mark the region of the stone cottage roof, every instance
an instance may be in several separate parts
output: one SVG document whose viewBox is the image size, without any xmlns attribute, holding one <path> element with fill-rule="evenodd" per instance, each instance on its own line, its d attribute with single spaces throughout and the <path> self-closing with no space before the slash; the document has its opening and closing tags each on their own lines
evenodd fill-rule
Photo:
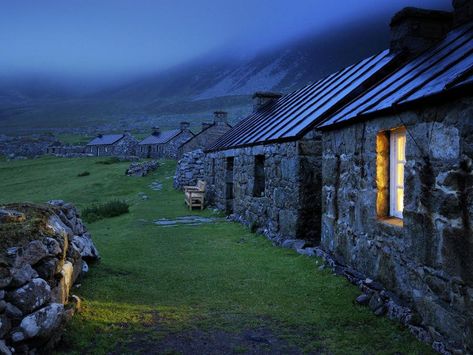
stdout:
<svg viewBox="0 0 473 355">
<path fill-rule="evenodd" d="M 102 135 L 98 136 L 88 143 L 87 146 L 94 145 L 110 145 L 115 143 L 124 137 L 124 134 L 116 134 L 112 135 Z"/>
<path fill-rule="evenodd" d="M 440 94 L 444 94 L 462 89 L 469 85 L 473 84 L 473 21 L 449 32 L 445 39 L 419 56 L 408 62 L 371 88 L 319 126 L 323 128 L 344 123 L 390 110 L 399 108 L 408 104 L 413 104 Z"/>
<path fill-rule="evenodd" d="M 180 145 L 180 147 L 181 147 L 187 144 L 211 128 L 216 126 L 217 125 L 215 122 L 210 124 L 199 132 L 193 135 L 193 137 L 192 137 Z M 230 128 L 232 128 L 231 124 L 225 123 L 226 126 Z M 219 112 L 218 110 L 217 112 Z"/>
<path fill-rule="evenodd" d="M 146 138 L 139 143 L 141 145 L 149 145 L 160 144 L 164 144 L 168 142 L 182 132 L 182 130 L 178 129 L 174 130 L 171 130 L 162 132 L 158 135 L 151 135 Z"/>
<path fill-rule="evenodd" d="M 221 137 L 211 146 L 208 150 L 219 150 L 278 141 L 288 141 L 296 139 L 337 108 L 360 93 L 363 89 L 372 84 L 373 77 L 383 76 L 394 66 L 398 65 L 399 57 L 386 50 L 370 57 L 289 94 L 285 95 L 256 111 L 233 127 L 234 128 Z"/>
</svg>

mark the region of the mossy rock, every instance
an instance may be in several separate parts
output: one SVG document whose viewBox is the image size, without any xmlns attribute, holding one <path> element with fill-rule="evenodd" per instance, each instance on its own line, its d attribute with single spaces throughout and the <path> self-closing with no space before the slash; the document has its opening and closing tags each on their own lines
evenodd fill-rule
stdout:
<svg viewBox="0 0 473 355">
<path fill-rule="evenodd" d="M 0 205 L 0 210 L 4 211 L 4 218 L 0 220 L 0 252 L 3 253 L 10 247 L 24 247 L 31 241 L 47 236 L 54 237 L 56 233 L 48 226 L 48 222 L 51 216 L 55 215 L 58 210 L 55 206 L 44 204 L 20 203 L 13 203 L 15 204 Z"/>
</svg>

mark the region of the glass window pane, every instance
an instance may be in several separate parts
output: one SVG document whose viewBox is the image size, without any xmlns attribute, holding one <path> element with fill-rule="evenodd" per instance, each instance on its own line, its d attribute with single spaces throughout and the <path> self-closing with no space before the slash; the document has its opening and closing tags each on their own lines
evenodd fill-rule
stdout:
<svg viewBox="0 0 473 355">
<path fill-rule="evenodd" d="M 397 186 L 403 187 L 404 185 L 404 164 L 402 163 L 398 163 L 397 166 L 397 176 L 396 178 Z"/>
<path fill-rule="evenodd" d="M 397 211 L 402 212 L 404 207 L 403 198 L 404 200 L 404 189 L 402 188 L 398 188 L 397 191 Z"/>
<path fill-rule="evenodd" d="M 404 161 L 405 159 L 405 146 L 406 138 L 405 133 L 399 133 L 397 137 L 397 157 L 399 161 Z"/>
</svg>

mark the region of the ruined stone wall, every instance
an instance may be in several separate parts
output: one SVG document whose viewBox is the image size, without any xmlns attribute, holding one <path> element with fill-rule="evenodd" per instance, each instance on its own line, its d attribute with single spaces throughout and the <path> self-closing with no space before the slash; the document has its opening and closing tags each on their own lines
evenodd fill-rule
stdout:
<svg viewBox="0 0 473 355">
<path fill-rule="evenodd" d="M 52 348 L 60 338 L 65 322 L 71 318 L 80 300 L 71 294 L 73 285 L 89 268 L 87 263 L 98 260 L 99 255 L 86 228 L 74 206 L 58 199 L 45 204 L 18 203 L 0 206 L 0 257 L 2 261 L 0 268 L 0 353 L 5 354 L 17 353 L 22 354 L 50 353 Z"/>
<path fill-rule="evenodd" d="M 179 149 L 179 157 L 181 157 L 186 153 L 199 149 L 203 149 L 208 147 L 229 130 L 232 128 L 226 124 L 214 124 L 197 135 L 193 138 L 183 144 Z"/>
<path fill-rule="evenodd" d="M 198 179 L 205 180 L 204 171 L 204 165 L 205 153 L 200 149 L 186 153 L 179 161 L 177 165 L 173 183 L 174 188 L 180 189 L 184 186 L 195 186 Z"/>
<path fill-rule="evenodd" d="M 473 100 L 470 98 L 414 112 L 412 111 L 364 122 L 355 123 L 347 127 L 325 132 L 323 136 L 323 194 L 322 247 L 340 261 L 378 281 L 418 312 L 433 341 L 443 335 L 451 339 L 450 348 L 464 347 L 473 352 L 473 175 L 472 169 L 473 149 Z M 388 222 L 377 217 L 376 138 L 379 132 L 404 125 L 407 130 L 406 143 L 405 187 L 403 225 Z M 378 158 L 383 155 L 382 148 L 378 143 Z"/>
<path fill-rule="evenodd" d="M 320 170 L 314 160 L 321 161 L 313 156 L 318 150 L 320 154 L 320 139 L 317 144 L 313 137 L 301 141 L 235 149 L 219 152 L 209 153 L 205 160 L 205 174 L 208 187 L 207 199 L 218 208 L 234 214 L 236 218 L 257 229 L 279 242 L 284 240 L 298 238 L 316 241 L 319 237 L 320 210 L 316 210 L 320 203 L 320 185 L 311 185 L 318 176 L 320 182 Z M 265 181 L 264 192 L 261 196 L 254 196 L 255 176 L 255 156 L 264 156 Z M 233 189 L 234 198 L 229 201 L 227 162 L 227 157 L 234 157 Z M 307 185 L 301 183 L 306 181 Z"/>
</svg>

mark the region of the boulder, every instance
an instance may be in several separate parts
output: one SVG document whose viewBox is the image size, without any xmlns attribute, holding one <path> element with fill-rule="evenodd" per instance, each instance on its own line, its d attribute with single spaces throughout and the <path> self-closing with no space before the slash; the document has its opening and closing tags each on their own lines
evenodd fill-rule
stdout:
<svg viewBox="0 0 473 355">
<path fill-rule="evenodd" d="M 53 303 L 25 317 L 20 324 L 20 328 L 26 339 L 39 338 L 48 339 L 53 336 L 53 334 L 61 328 L 64 317 L 64 305 L 57 303 Z"/>
<path fill-rule="evenodd" d="M 16 259 L 15 263 L 17 266 L 27 264 L 34 265 L 44 258 L 48 256 L 49 252 L 46 246 L 42 242 L 38 240 L 34 240 L 29 243 L 24 249 L 22 253 L 19 253 Z"/>
<path fill-rule="evenodd" d="M 19 308 L 24 314 L 30 313 L 39 308 L 49 301 L 51 294 L 51 289 L 48 283 L 44 280 L 39 278 L 35 278 L 24 286 L 13 291 L 8 293 L 7 296 L 8 300 L 15 306 Z"/>
<path fill-rule="evenodd" d="M 21 267 L 17 268 L 13 268 L 11 271 L 12 279 L 10 286 L 11 287 L 17 288 L 23 286 L 34 278 L 38 277 L 38 273 L 32 268 L 30 264 L 26 264 Z"/>
<path fill-rule="evenodd" d="M 88 233 L 85 233 L 80 236 L 73 236 L 72 241 L 74 246 L 79 252 L 82 258 L 86 260 L 93 260 L 91 261 L 97 260 L 100 258 L 99 254 Z"/>
<path fill-rule="evenodd" d="M 5 355 L 10 355 L 12 354 L 11 350 L 6 344 L 4 340 L 0 340 L 0 354 Z"/>
</svg>

